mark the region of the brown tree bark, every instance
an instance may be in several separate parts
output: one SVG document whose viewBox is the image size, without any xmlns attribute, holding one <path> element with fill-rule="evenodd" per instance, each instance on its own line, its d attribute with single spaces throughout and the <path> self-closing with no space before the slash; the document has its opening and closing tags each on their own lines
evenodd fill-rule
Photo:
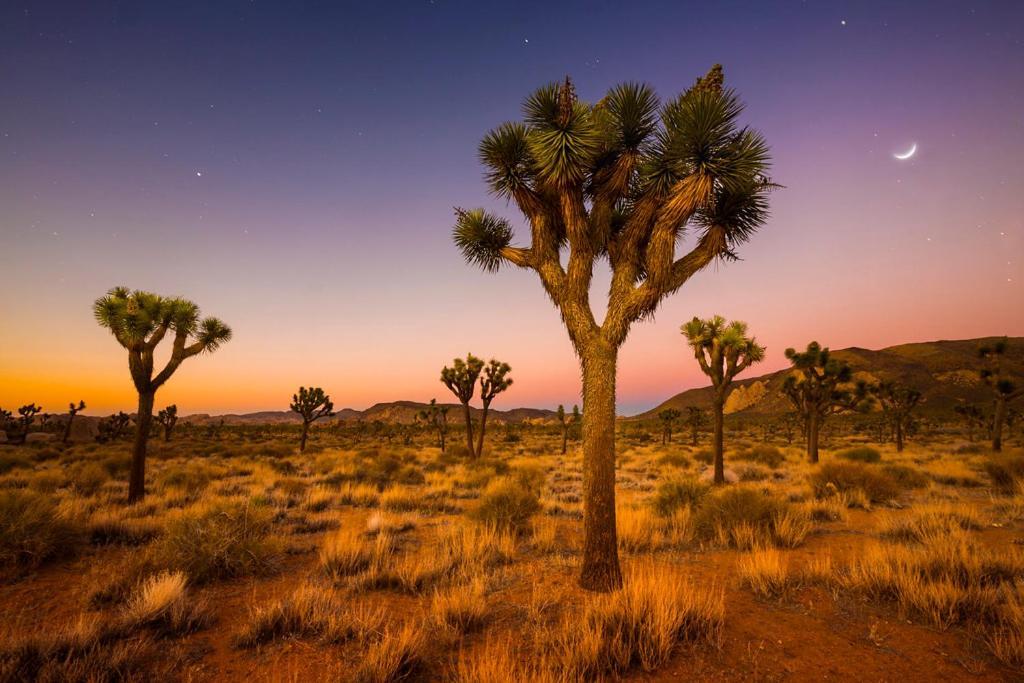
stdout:
<svg viewBox="0 0 1024 683">
<path fill-rule="evenodd" d="M 897 416 L 895 420 L 895 434 L 896 448 L 897 452 L 902 452 L 904 448 L 903 418 L 901 416 Z"/>
<path fill-rule="evenodd" d="M 309 422 L 304 421 L 303 424 L 301 437 L 300 444 L 300 453 L 304 452 L 306 445 L 308 436 L 309 426 Z"/>
<path fill-rule="evenodd" d="M 1001 397 L 995 401 L 995 406 L 992 425 L 992 451 L 997 452 L 1002 452 L 1002 435 L 1006 414 L 1006 400 Z"/>
<path fill-rule="evenodd" d="M 468 402 L 463 404 L 466 424 L 468 457 L 472 458 L 476 457 L 474 444 L 472 420 L 470 407 Z"/>
<path fill-rule="evenodd" d="M 142 500 L 145 495 L 145 465 L 148 439 L 152 422 L 152 413 L 155 395 L 153 391 L 140 391 L 139 396 L 137 416 L 137 425 L 132 455 L 128 499 L 128 503 L 134 503 Z"/>
<path fill-rule="evenodd" d="M 622 587 L 622 576 L 618 560 L 615 500 L 615 389 L 617 349 L 603 341 L 595 341 L 584 350 L 582 357 L 584 414 L 582 427 L 583 449 L 584 526 L 585 538 L 580 583 L 584 589 L 596 591 L 611 591 Z"/>
<path fill-rule="evenodd" d="M 812 464 L 817 464 L 819 460 L 818 446 L 820 425 L 820 417 L 817 410 L 812 410 L 808 420 L 807 441 L 807 449 L 809 460 Z"/>
<path fill-rule="evenodd" d="M 714 457 L 714 484 L 719 485 L 725 483 L 724 472 L 724 400 L 720 397 L 716 397 L 713 403 L 714 419 L 714 439 L 713 443 Z"/>
<path fill-rule="evenodd" d="M 477 439 L 477 443 L 475 455 L 477 457 L 482 457 L 485 431 L 487 418 L 489 410 L 489 402 L 484 402 L 483 407 L 480 427 Z"/>
</svg>

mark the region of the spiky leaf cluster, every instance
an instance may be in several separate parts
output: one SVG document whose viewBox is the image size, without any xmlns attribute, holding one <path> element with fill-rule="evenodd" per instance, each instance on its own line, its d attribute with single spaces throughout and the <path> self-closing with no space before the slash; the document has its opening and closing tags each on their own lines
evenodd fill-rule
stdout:
<svg viewBox="0 0 1024 683">
<path fill-rule="evenodd" d="M 482 375 L 479 379 L 481 391 L 481 399 L 485 406 L 489 406 L 495 397 L 509 388 L 513 383 L 513 379 L 507 375 L 511 372 L 510 364 L 493 359 L 484 367 Z"/>
<path fill-rule="evenodd" d="M 802 353 L 792 348 L 786 349 L 785 356 L 791 362 L 794 372 L 786 377 L 782 389 L 799 413 L 806 418 L 813 413 L 823 418 L 832 413 L 847 410 L 866 410 L 872 402 L 867 384 L 859 380 L 852 388 L 848 386 L 853 378 L 852 370 L 848 363 L 832 357 L 828 348 L 813 340 Z"/>
<path fill-rule="evenodd" d="M 720 397 L 724 398 L 724 391 L 736 376 L 751 365 L 764 359 L 765 349 L 759 345 L 754 337 L 748 336 L 747 324 L 740 321 L 726 322 L 724 318 L 717 315 L 709 319 L 702 319 L 695 317 L 681 327 L 681 332 L 686 338 L 702 370 L 711 380 L 714 387 L 719 390 Z"/>
<path fill-rule="evenodd" d="M 475 392 L 476 383 L 484 367 L 484 361 L 468 353 L 466 359 L 454 358 L 452 367 L 445 366 L 441 372 L 440 381 L 464 404 L 468 404 Z"/>
<path fill-rule="evenodd" d="M 326 417 L 330 417 L 334 415 L 333 409 L 334 405 L 330 398 L 321 387 L 300 387 L 297 393 L 293 395 L 290 410 L 297 413 L 302 417 L 304 424 L 308 425 L 317 420 Z"/>
</svg>

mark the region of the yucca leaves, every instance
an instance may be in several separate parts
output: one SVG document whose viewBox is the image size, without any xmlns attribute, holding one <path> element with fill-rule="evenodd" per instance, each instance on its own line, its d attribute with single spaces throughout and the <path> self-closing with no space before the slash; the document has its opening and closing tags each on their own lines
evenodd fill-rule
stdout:
<svg viewBox="0 0 1024 683">
<path fill-rule="evenodd" d="M 478 152 L 480 160 L 488 168 L 485 177 L 492 192 L 498 196 L 508 199 L 520 190 L 529 187 L 535 176 L 532 166 L 533 162 L 529 152 L 527 127 L 520 123 L 504 123 L 486 135 L 480 143 Z"/>
<path fill-rule="evenodd" d="M 461 251 L 467 263 L 478 266 L 485 271 L 493 272 L 499 268 L 502 260 L 502 250 L 510 245 L 513 234 L 511 226 L 505 219 L 497 217 L 481 209 L 466 210 L 456 209 L 457 219 L 453 232 L 453 238 L 456 245 Z"/>
</svg>

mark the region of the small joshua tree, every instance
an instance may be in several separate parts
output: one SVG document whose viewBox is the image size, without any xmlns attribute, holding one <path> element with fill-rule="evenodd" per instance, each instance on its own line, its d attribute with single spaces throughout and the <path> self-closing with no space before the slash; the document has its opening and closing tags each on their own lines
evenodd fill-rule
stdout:
<svg viewBox="0 0 1024 683">
<path fill-rule="evenodd" d="M 13 415 L 10 411 L 0 408 L 0 432 L 6 437 L 6 431 L 9 424 L 13 421 L 12 419 Z"/>
<path fill-rule="evenodd" d="M 562 440 L 561 453 L 564 454 L 567 452 L 567 445 L 570 422 L 563 405 L 559 403 L 556 413 L 556 418 L 559 423 L 562 435 Z"/>
<path fill-rule="evenodd" d="M 784 352 L 795 372 L 786 377 L 782 389 L 803 419 L 806 426 L 807 454 L 811 464 L 819 461 L 818 448 L 821 425 L 828 415 L 847 410 L 860 410 L 869 404 L 868 390 L 865 382 L 858 382 L 853 390 L 843 387 L 852 380 L 852 370 L 846 362 L 831 357 L 829 349 L 821 347 L 816 341 L 809 343 L 805 352 L 798 352 L 790 347 Z"/>
<path fill-rule="evenodd" d="M 317 420 L 334 415 L 333 409 L 334 405 L 329 396 L 325 394 L 321 387 L 312 387 L 308 389 L 301 386 L 298 393 L 293 395 L 290 410 L 300 415 L 303 420 L 300 444 L 300 452 L 304 452 L 306 446 L 310 425 Z"/>
<path fill-rule="evenodd" d="M 725 482 L 724 473 L 724 406 L 734 378 L 752 364 L 763 360 L 765 349 L 752 337 L 748 336 L 746 323 L 738 321 L 727 323 L 720 315 L 706 320 L 695 317 L 680 329 L 687 339 L 703 372 L 711 379 L 713 391 L 712 408 L 714 424 L 714 483 L 721 484 Z"/>
<path fill-rule="evenodd" d="M 162 427 L 165 442 L 169 442 L 174 428 L 178 419 L 177 408 L 176 404 L 172 404 L 159 411 L 157 417 L 157 421 Z"/>
<path fill-rule="evenodd" d="M 662 410 L 657 414 L 662 423 L 662 444 L 671 443 L 673 427 L 675 423 L 682 415 L 679 410 L 672 408 Z"/>
<path fill-rule="evenodd" d="M 35 420 L 37 414 L 42 411 L 42 407 L 32 403 L 18 407 L 19 421 L 19 439 L 21 443 L 25 442 L 30 429 Z"/>
<path fill-rule="evenodd" d="M 982 381 L 993 391 L 993 411 L 991 436 L 992 440 L 992 450 L 999 453 L 1002 449 L 1002 436 L 1007 414 L 1007 404 L 1020 398 L 1024 393 L 1024 388 L 1018 387 L 1014 381 L 1008 377 L 1003 362 L 1008 346 L 1008 339 L 1004 337 L 990 345 L 986 344 L 979 347 L 979 357 L 986 363 L 980 372 Z"/>
<path fill-rule="evenodd" d="M 72 427 L 72 423 L 77 413 L 85 409 L 86 405 L 81 399 L 78 404 L 69 403 L 68 419 L 64 427 L 62 438 L 62 443 L 67 443 L 70 437 Z"/>
<path fill-rule="evenodd" d="M 687 406 L 687 423 L 691 432 L 691 446 L 697 446 L 699 438 L 699 430 L 705 425 L 707 420 L 705 411 L 701 408 L 697 406 Z"/>
<path fill-rule="evenodd" d="M 984 430 L 988 422 L 987 418 L 982 410 L 976 404 L 956 405 L 954 410 L 961 418 L 964 422 L 967 428 L 969 441 L 974 442 L 975 438 L 976 430 L 980 429 Z"/>
<path fill-rule="evenodd" d="M 121 411 L 100 421 L 96 440 L 101 443 L 105 443 L 115 441 L 121 437 L 125 430 L 131 422 L 131 417 L 126 413 Z"/>
<path fill-rule="evenodd" d="M 165 384 L 185 360 L 203 353 L 212 353 L 231 338 L 231 329 L 215 317 L 200 318 L 199 307 L 193 302 L 180 298 L 168 298 L 147 292 L 119 287 L 110 291 L 94 303 L 93 310 L 98 323 L 109 330 L 122 347 L 128 351 L 130 373 L 138 395 L 137 427 L 132 456 L 128 498 L 130 504 L 142 500 L 145 494 L 145 464 L 147 443 L 151 428 L 156 391 Z M 154 352 L 169 332 L 174 335 L 170 355 L 164 368 L 154 375 Z"/>
<path fill-rule="evenodd" d="M 493 359 L 483 368 L 483 374 L 480 378 L 481 398 L 483 406 L 476 449 L 476 457 L 482 457 L 484 438 L 489 407 L 496 396 L 509 388 L 513 383 L 513 379 L 507 375 L 511 372 L 510 366 L 506 363 Z"/>
<path fill-rule="evenodd" d="M 463 406 L 466 425 L 467 441 L 467 452 L 471 458 L 475 457 L 475 446 L 473 436 L 473 429 L 472 416 L 469 404 L 474 395 L 477 381 L 484 367 L 484 361 L 468 353 L 465 361 L 459 358 L 454 359 L 452 367 L 445 366 L 441 372 L 440 380 L 458 399 Z"/>
<path fill-rule="evenodd" d="M 893 430 L 897 452 L 902 452 L 904 448 L 904 441 L 912 416 L 913 411 L 921 401 L 923 397 L 919 390 L 890 382 L 884 382 L 872 388 L 872 392 L 879 403 L 886 420 Z"/>
<path fill-rule="evenodd" d="M 438 446 L 443 454 L 446 449 L 446 437 L 448 429 L 447 420 L 448 406 L 438 405 L 436 398 L 432 398 L 427 408 L 418 412 L 418 418 L 422 420 L 436 432 Z"/>
</svg>

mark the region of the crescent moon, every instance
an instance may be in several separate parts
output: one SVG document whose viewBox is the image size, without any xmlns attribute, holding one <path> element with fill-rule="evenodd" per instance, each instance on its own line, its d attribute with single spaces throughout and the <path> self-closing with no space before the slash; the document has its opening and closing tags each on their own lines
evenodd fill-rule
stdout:
<svg viewBox="0 0 1024 683">
<path fill-rule="evenodd" d="M 897 153 L 893 155 L 895 159 L 901 160 L 905 160 L 909 159 L 915 155 L 917 149 L 917 145 L 915 142 L 908 151 L 901 153 Z"/>
</svg>

